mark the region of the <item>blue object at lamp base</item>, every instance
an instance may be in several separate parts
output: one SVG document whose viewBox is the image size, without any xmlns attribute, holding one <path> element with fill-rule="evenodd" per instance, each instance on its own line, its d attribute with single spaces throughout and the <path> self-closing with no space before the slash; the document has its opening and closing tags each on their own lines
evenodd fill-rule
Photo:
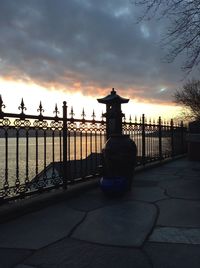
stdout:
<svg viewBox="0 0 200 268">
<path fill-rule="evenodd" d="M 104 193 L 109 194 L 122 194 L 127 191 L 128 187 L 128 180 L 124 177 L 102 177 L 99 182 L 100 186 L 100 187 Z"/>
</svg>

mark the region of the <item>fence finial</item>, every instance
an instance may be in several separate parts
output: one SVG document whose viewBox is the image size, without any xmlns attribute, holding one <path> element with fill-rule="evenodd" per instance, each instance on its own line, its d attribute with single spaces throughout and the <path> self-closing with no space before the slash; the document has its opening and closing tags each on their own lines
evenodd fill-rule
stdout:
<svg viewBox="0 0 200 268">
<path fill-rule="evenodd" d="M 22 98 L 20 106 L 19 105 L 18 109 L 21 110 L 21 114 L 24 114 L 24 111 L 28 109 L 25 107 L 25 106 L 23 98 Z"/>
<path fill-rule="evenodd" d="M 93 108 L 92 119 L 94 121 L 96 116 L 94 110 Z"/>
<path fill-rule="evenodd" d="M 40 100 L 39 109 L 38 107 L 37 111 L 40 112 L 39 116 L 43 116 L 42 113 L 43 111 L 44 113 L 44 110 L 41 102 Z"/>
<path fill-rule="evenodd" d="M 3 104 L 3 101 L 1 95 L 0 96 L 0 113 L 4 112 L 2 111 L 2 107 L 3 108 L 7 107 Z"/>
<path fill-rule="evenodd" d="M 103 112 L 102 110 L 101 117 L 102 121 L 104 121 L 104 117 L 105 117 Z"/>
<path fill-rule="evenodd" d="M 150 117 L 149 119 L 149 125 L 150 123 L 150 126 L 152 121 Z"/>
<path fill-rule="evenodd" d="M 137 116 L 135 114 L 135 123 L 137 123 Z"/>
<path fill-rule="evenodd" d="M 55 113 L 55 117 L 58 117 L 59 112 L 60 113 L 57 106 L 57 102 L 55 105 L 55 110 L 52 112 Z"/>
<path fill-rule="evenodd" d="M 83 108 L 81 116 L 82 116 L 82 120 L 84 120 L 86 115 L 84 109 L 85 108 Z"/>
<path fill-rule="evenodd" d="M 181 127 L 184 127 L 183 121 L 181 119 Z"/>
<path fill-rule="evenodd" d="M 73 119 L 75 114 L 73 108 L 73 106 L 71 106 L 71 110 L 70 113 L 71 119 Z"/>
<path fill-rule="evenodd" d="M 126 123 L 126 116 L 124 114 L 123 118 L 123 122 Z"/>
</svg>

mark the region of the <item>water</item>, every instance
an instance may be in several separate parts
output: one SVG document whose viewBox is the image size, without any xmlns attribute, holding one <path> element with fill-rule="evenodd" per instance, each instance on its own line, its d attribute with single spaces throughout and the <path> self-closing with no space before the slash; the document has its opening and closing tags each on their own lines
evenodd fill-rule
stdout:
<svg viewBox="0 0 200 268">
<path fill-rule="evenodd" d="M 39 173 L 44 169 L 45 165 L 45 157 L 46 159 L 46 167 L 52 162 L 62 161 L 62 140 L 58 137 L 54 137 L 54 150 L 53 147 L 52 137 L 46 137 L 46 157 L 44 154 L 44 137 L 38 137 L 38 167 L 36 167 L 36 138 L 30 136 L 28 144 L 28 176 L 30 181 Z M 100 137 L 84 137 L 77 136 L 76 138 L 72 137 L 68 138 L 68 160 L 77 160 L 85 158 L 92 153 L 97 153 L 101 152 L 101 148 L 103 145 L 103 140 L 100 141 Z M 17 166 L 16 155 L 16 138 L 8 138 L 8 170 L 9 186 L 14 186 L 16 179 Z M 25 183 L 26 173 L 26 167 L 27 163 L 26 156 L 26 138 L 19 137 L 19 142 L 19 178 L 21 183 Z M 5 180 L 5 139 L 0 138 L 0 143 L 0 189 L 2 188 Z"/>
<path fill-rule="evenodd" d="M 68 138 L 68 160 L 74 160 L 83 159 L 92 153 L 100 153 L 103 146 L 105 137 L 97 135 L 83 135 L 82 138 L 80 136 Z M 38 137 L 38 167 L 36 167 L 36 138 L 30 136 L 28 146 L 28 177 L 30 181 L 39 173 L 43 170 L 45 165 L 44 146 L 44 137 Z M 16 158 L 16 138 L 8 138 L 8 170 L 9 186 L 13 186 L 15 184 L 16 178 L 17 163 Z M 26 158 L 26 138 L 20 137 L 19 140 L 19 175 L 20 183 L 24 183 L 26 176 L 26 167 L 27 163 Z M 5 139 L 1 138 L 0 141 L 0 189 L 2 188 L 5 181 Z M 146 155 L 152 157 L 150 156 L 158 155 L 159 150 L 158 137 L 146 137 Z M 62 160 L 62 140 L 58 137 L 54 137 L 54 161 L 56 162 Z M 46 167 L 53 161 L 53 148 L 52 137 L 46 137 Z M 141 136 L 137 136 L 135 140 L 136 144 L 138 148 L 138 155 L 140 156 L 142 153 L 142 141 Z M 163 138 L 162 141 L 163 146 L 163 151 L 168 150 L 170 142 L 168 138 Z"/>
</svg>

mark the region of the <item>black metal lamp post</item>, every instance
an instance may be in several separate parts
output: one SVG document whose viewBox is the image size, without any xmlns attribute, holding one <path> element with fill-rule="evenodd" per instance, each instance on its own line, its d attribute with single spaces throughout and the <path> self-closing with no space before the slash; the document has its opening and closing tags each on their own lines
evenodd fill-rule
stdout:
<svg viewBox="0 0 200 268">
<path fill-rule="evenodd" d="M 106 112 L 104 115 L 106 118 L 106 129 L 107 141 L 113 134 L 117 134 L 121 135 L 122 133 L 122 119 L 124 116 L 124 115 L 121 110 L 121 104 L 130 102 L 129 101 L 129 99 L 127 99 L 123 98 L 116 94 L 116 92 L 113 88 L 110 94 L 103 98 L 97 99 L 99 103 L 106 104 Z"/>
<path fill-rule="evenodd" d="M 115 194 L 122 193 L 131 188 L 134 170 L 136 162 L 136 155 L 137 149 L 134 141 L 129 138 L 129 135 L 122 135 L 122 119 L 124 115 L 121 110 L 121 104 L 126 103 L 130 100 L 123 98 L 116 94 L 116 90 L 112 89 L 111 93 L 105 97 L 98 99 L 99 104 L 100 103 L 106 104 L 106 113 L 103 115 L 106 117 L 106 121 L 107 141 L 103 150 L 103 176 L 100 181 L 100 185 L 102 189 L 105 193 L 111 194 Z"/>
</svg>

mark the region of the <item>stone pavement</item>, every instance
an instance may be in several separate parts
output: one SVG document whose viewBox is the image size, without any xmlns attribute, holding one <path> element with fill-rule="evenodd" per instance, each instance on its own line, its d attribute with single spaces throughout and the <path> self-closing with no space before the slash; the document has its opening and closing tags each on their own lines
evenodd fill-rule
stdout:
<svg viewBox="0 0 200 268">
<path fill-rule="evenodd" d="M 185 159 L 180 159 L 158 167 L 137 173 L 133 185 L 132 191 L 120 198 L 111 199 L 105 197 L 98 188 L 83 193 L 78 196 L 20 217 L 9 222 L 0 224 L 0 267 L 31 268 L 35 267 L 48 268 L 55 267 L 90 268 L 122 268 L 196 268 L 200 268 L 200 162 L 190 162 Z"/>
</svg>

